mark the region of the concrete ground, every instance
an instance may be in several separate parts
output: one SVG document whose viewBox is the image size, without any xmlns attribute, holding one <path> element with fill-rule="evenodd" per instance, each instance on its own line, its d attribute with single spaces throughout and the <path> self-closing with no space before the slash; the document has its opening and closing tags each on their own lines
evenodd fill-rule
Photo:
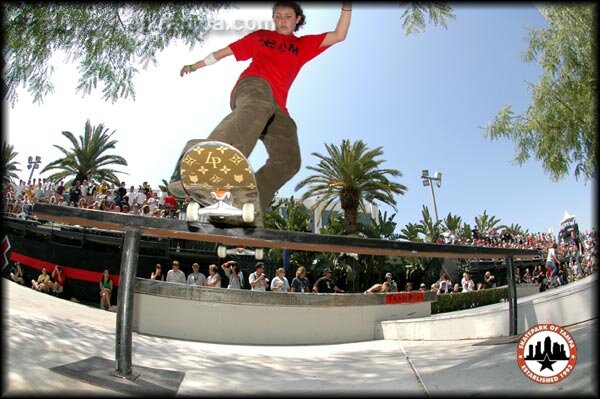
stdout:
<svg viewBox="0 0 600 399">
<path fill-rule="evenodd" d="M 305 396 L 309 394 L 324 396 L 500 396 L 599 396 L 596 374 L 597 354 L 597 319 L 568 327 L 576 342 L 578 359 L 573 373 L 560 383 L 543 385 L 529 380 L 517 367 L 516 342 L 499 344 L 497 340 L 427 341 L 406 341 L 382 340 L 331 345 L 291 346 L 263 346 L 229 345 L 176 340 L 133 334 L 133 366 L 185 372 L 176 396 L 242 396 Z M 4 350 L 2 396 L 127 396 L 122 393 L 70 378 L 49 369 L 96 356 L 115 361 L 115 313 L 56 298 L 2 279 Z"/>
</svg>

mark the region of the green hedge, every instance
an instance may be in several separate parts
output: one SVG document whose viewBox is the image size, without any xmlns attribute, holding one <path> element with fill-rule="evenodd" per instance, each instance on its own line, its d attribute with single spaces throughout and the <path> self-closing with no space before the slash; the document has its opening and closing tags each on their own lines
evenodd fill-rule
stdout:
<svg viewBox="0 0 600 399">
<path fill-rule="evenodd" d="M 487 289 L 479 291 L 465 292 L 458 293 L 438 294 L 437 301 L 431 303 L 431 314 L 435 314 L 460 310 L 469 309 L 491 304 L 499 303 L 508 299 L 508 289 L 505 285 L 504 287 Z"/>
</svg>

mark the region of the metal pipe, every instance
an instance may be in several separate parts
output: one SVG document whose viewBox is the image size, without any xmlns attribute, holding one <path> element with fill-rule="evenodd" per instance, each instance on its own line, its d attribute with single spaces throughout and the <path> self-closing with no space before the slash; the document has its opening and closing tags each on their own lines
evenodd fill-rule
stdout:
<svg viewBox="0 0 600 399">
<path fill-rule="evenodd" d="M 121 263 L 116 324 L 116 342 L 115 346 L 116 356 L 116 375 L 126 378 L 131 379 L 132 375 L 132 334 L 133 312 L 133 304 L 135 281 L 137 270 L 141 232 L 136 229 L 127 229 L 125 235 Z"/>
<path fill-rule="evenodd" d="M 506 257 L 507 275 L 508 296 L 509 308 L 509 335 L 517 335 L 518 331 L 517 321 L 518 317 L 517 308 L 517 304 L 516 285 L 514 275 L 514 269 L 513 256 Z"/>
<path fill-rule="evenodd" d="M 433 201 L 434 208 L 436 220 L 436 224 L 439 220 L 437 208 L 435 197 L 434 193 L 433 182 L 432 183 L 430 179 L 430 185 Z"/>
</svg>

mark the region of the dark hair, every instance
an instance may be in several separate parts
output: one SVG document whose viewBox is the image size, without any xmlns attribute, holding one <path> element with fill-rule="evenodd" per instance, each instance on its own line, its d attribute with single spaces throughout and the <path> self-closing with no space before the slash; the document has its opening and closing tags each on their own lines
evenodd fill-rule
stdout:
<svg viewBox="0 0 600 399">
<path fill-rule="evenodd" d="M 294 30 L 294 32 L 298 31 L 301 27 L 305 26 L 306 18 L 301 7 L 296 2 L 290 1 L 275 1 L 273 8 L 273 15 L 274 17 L 276 7 L 288 7 L 293 9 L 296 15 L 301 17 Z"/>
</svg>

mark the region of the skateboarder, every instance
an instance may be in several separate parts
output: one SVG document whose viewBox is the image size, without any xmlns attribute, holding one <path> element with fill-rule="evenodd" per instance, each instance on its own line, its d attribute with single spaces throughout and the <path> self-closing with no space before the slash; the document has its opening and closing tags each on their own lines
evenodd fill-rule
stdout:
<svg viewBox="0 0 600 399">
<path fill-rule="evenodd" d="M 220 141 L 233 145 L 248 159 L 259 139 L 263 141 L 269 157 L 264 165 L 255 173 L 261 209 L 266 209 L 277 191 L 299 171 L 301 162 L 296 126 L 286 107 L 287 95 L 294 80 L 302 66 L 334 44 L 346 39 L 351 17 L 351 3 L 343 2 L 339 20 L 334 31 L 314 35 L 294 36 L 296 31 L 305 24 L 305 17 L 300 6 L 294 2 L 275 2 L 273 9 L 275 31 L 257 30 L 192 64 L 183 66 L 180 72 L 181 77 L 218 61 L 233 54 L 238 61 L 252 59 L 251 64 L 240 76 L 231 94 L 231 111 L 213 131 L 206 140 Z M 176 165 L 175 171 L 167 188 L 176 197 L 185 197 L 180 174 L 179 165 L 183 155 L 190 147 L 204 140 L 194 138 L 187 143 Z"/>
</svg>

